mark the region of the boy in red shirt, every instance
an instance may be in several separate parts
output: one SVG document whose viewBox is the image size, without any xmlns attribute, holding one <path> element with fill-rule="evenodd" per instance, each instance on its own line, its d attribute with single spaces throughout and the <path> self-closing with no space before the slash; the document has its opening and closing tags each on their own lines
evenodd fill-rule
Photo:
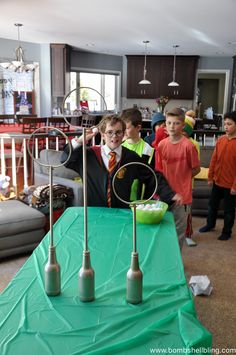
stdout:
<svg viewBox="0 0 236 355">
<path fill-rule="evenodd" d="M 217 216 L 218 207 L 222 198 L 224 199 L 224 226 L 221 234 L 218 239 L 221 240 L 227 240 L 231 237 L 232 229 L 234 224 L 235 214 L 236 186 L 236 111 L 224 114 L 224 127 L 226 134 L 219 138 L 217 142 L 211 159 L 208 176 L 208 183 L 212 188 L 211 195 L 209 200 L 208 211 L 207 224 L 198 230 L 201 233 L 210 231 L 215 227 Z"/>
<path fill-rule="evenodd" d="M 188 213 L 192 203 L 192 179 L 200 170 L 200 163 L 196 149 L 189 139 L 183 136 L 182 132 L 185 124 L 185 113 L 179 108 L 175 108 L 167 112 L 166 117 L 166 125 L 169 136 L 161 141 L 158 146 L 158 156 L 160 168 L 170 185 L 172 189 L 182 196 L 183 201 L 183 205 L 179 206 L 174 206 L 172 211 L 173 211 L 180 248 L 182 248 L 186 230 Z"/>
</svg>

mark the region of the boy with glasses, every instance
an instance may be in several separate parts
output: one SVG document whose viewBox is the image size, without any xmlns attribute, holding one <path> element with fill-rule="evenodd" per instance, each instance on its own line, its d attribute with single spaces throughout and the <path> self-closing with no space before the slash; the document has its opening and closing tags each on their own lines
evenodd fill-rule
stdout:
<svg viewBox="0 0 236 355">
<path fill-rule="evenodd" d="M 112 180 L 115 174 L 120 167 L 128 163 L 135 162 L 143 162 L 141 158 L 135 153 L 124 147 L 121 144 L 123 140 L 126 127 L 125 122 L 117 115 L 110 115 L 103 118 L 99 125 L 99 130 L 103 139 L 105 144 L 101 146 L 92 146 L 87 149 L 87 194 L 88 206 L 112 207 L 119 208 L 126 208 L 129 206 L 118 199 L 115 195 L 112 186 Z M 147 197 L 152 195 L 154 187 L 154 177 L 150 170 L 140 165 L 135 164 L 121 169 L 117 175 L 115 186 L 117 194 L 125 201 L 130 201 L 131 186 L 134 180 L 138 178 L 141 182 L 145 184 L 146 188 L 145 192 Z M 73 151 L 70 159 L 66 166 L 78 172 L 80 176 L 83 176 L 82 142 L 84 137 L 80 137 L 72 140 Z M 180 197 L 172 191 L 162 174 L 157 174 L 158 184 L 158 193 L 162 200 L 168 203 L 176 202 L 180 203 Z M 97 134 L 92 129 L 87 131 L 86 136 L 87 143 Z M 66 145 L 62 159 L 64 162 L 68 155 L 68 148 Z"/>
</svg>

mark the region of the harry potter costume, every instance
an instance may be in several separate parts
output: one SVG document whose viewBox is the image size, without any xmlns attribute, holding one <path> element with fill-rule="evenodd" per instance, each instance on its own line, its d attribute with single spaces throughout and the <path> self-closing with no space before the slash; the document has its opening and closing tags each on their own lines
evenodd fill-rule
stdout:
<svg viewBox="0 0 236 355">
<path fill-rule="evenodd" d="M 132 162 L 143 162 L 143 160 L 134 152 L 122 146 L 122 153 L 120 161 L 116 166 L 111 175 L 109 173 L 103 162 L 101 155 L 101 146 L 94 146 L 87 149 L 87 196 L 88 206 L 94 206 L 107 207 L 107 188 L 110 178 L 110 183 L 118 169 L 125 164 Z M 115 186 L 116 192 L 123 200 L 130 201 L 131 187 L 134 179 L 139 179 L 140 182 L 145 184 L 145 198 L 150 197 L 153 193 L 155 184 L 154 177 L 150 170 L 138 164 L 137 163 L 120 170 L 115 180 Z M 170 187 L 162 174 L 158 172 L 156 172 L 158 183 L 157 193 L 161 200 L 169 204 L 169 205 L 173 203 L 172 199 L 175 194 Z M 71 158 L 65 166 L 76 171 L 82 178 L 83 174 L 83 160 L 82 147 L 78 147 L 72 151 Z M 114 208 L 128 208 L 128 205 L 119 200 L 115 195 L 113 191 L 111 191 L 111 206 Z M 66 146 L 62 157 L 62 161 L 65 161 L 68 155 L 68 147 Z"/>
</svg>

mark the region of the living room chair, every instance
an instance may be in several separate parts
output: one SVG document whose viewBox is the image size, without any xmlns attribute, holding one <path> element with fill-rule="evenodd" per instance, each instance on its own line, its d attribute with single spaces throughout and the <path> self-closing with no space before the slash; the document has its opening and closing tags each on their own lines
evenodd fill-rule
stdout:
<svg viewBox="0 0 236 355">
<path fill-rule="evenodd" d="M 65 117 L 49 117 L 48 120 L 48 126 L 52 126 L 61 130 L 64 132 L 68 132 L 70 131 L 70 127 L 66 122 L 64 118 Z"/>
<path fill-rule="evenodd" d="M 15 120 L 15 115 L 0 115 L 0 125 L 15 125 L 16 121 Z"/>
<path fill-rule="evenodd" d="M 22 125 L 22 133 L 26 134 L 30 134 L 34 132 L 37 129 L 46 125 L 47 123 L 47 118 L 45 117 L 24 117 L 21 119 Z"/>
</svg>

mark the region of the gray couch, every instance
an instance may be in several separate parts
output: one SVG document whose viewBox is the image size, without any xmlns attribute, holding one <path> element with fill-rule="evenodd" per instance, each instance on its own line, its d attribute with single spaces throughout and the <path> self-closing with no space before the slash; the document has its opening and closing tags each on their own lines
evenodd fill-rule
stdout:
<svg viewBox="0 0 236 355">
<path fill-rule="evenodd" d="M 0 259 L 4 257 L 10 256 L 16 254 L 23 253 L 31 251 L 35 248 L 45 235 L 45 231 L 44 229 L 46 221 L 44 214 L 33 208 L 17 200 L 9 200 L 0 202 Z"/>
<path fill-rule="evenodd" d="M 53 183 L 60 184 L 72 188 L 74 193 L 74 197 L 72 203 L 73 206 L 83 206 L 83 196 L 82 183 L 80 178 L 77 173 L 73 170 L 69 169 L 64 166 L 60 166 L 60 167 L 53 169 Z M 45 149 L 40 152 L 39 161 L 45 164 L 59 165 L 62 153 L 62 151 L 50 150 Z M 35 161 L 34 164 L 34 184 L 38 186 L 39 185 L 49 184 L 49 169 L 40 165 Z"/>
</svg>

